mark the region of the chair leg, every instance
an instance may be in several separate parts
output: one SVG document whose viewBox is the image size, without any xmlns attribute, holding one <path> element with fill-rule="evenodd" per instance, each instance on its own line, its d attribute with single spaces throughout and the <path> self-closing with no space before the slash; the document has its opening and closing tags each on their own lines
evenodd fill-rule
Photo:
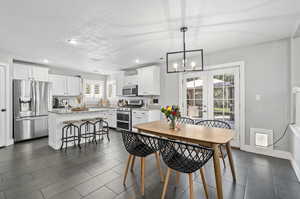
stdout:
<svg viewBox="0 0 300 199">
<path fill-rule="evenodd" d="M 189 175 L 189 199 L 194 199 L 194 195 L 193 184 L 193 174 L 191 173 L 187 174 Z"/>
<path fill-rule="evenodd" d="M 160 165 L 160 159 L 159 152 L 156 152 L 155 154 L 156 160 L 156 164 L 159 171 L 159 173 L 161 178 L 161 182 L 165 181 L 164 180 L 164 177 L 162 169 Z"/>
<path fill-rule="evenodd" d="M 224 167 L 225 168 L 226 168 L 226 164 L 224 155 L 221 144 L 220 146 L 220 152 L 221 154 Z"/>
<path fill-rule="evenodd" d="M 135 157 L 136 156 L 133 156 L 131 165 L 131 169 L 130 169 L 132 173 L 134 171 Z"/>
<path fill-rule="evenodd" d="M 170 175 L 172 171 L 172 169 L 168 168 L 167 171 L 164 182 L 163 191 L 161 197 L 161 199 L 164 199 L 166 194 L 167 189 Z"/>
<path fill-rule="evenodd" d="M 180 172 L 176 171 L 176 187 L 179 186 L 180 178 Z"/>
<path fill-rule="evenodd" d="M 145 158 L 143 157 L 141 157 L 141 193 L 143 197 L 144 195 L 145 180 L 144 182 L 145 179 Z"/>
<path fill-rule="evenodd" d="M 129 154 L 127 164 L 125 170 L 124 178 L 123 181 L 124 186 L 125 185 L 128 172 L 129 167 L 131 163 L 133 157 L 134 156 L 130 155 Z"/>
<path fill-rule="evenodd" d="M 201 178 L 205 193 L 206 199 L 210 198 L 209 197 L 208 191 L 208 187 L 205 179 L 204 168 L 202 168 L 204 167 L 200 168 L 200 174 Z"/>
</svg>

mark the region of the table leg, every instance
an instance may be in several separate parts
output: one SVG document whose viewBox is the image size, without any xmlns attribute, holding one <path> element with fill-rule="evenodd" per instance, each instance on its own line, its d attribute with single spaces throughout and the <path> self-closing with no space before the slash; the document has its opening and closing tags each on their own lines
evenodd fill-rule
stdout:
<svg viewBox="0 0 300 199">
<path fill-rule="evenodd" d="M 236 182 L 236 175 L 235 170 L 234 163 L 232 155 L 230 142 L 229 142 L 226 144 L 226 148 L 229 160 L 231 170 L 234 182 L 235 180 Z"/>
<path fill-rule="evenodd" d="M 220 166 L 219 155 L 219 149 L 218 144 L 214 144 L 213 147 L 214 151 L 213 158 L 214 165 L 215 177 L 217 192 L 217 198 L 219 199 L 223 199 L 222 183 L 222 179 Z"/>
</svg>

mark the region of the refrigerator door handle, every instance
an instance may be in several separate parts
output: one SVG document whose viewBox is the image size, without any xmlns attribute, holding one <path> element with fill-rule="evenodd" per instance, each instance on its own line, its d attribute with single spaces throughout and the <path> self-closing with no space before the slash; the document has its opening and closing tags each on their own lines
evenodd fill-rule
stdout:
<svg viewBox="0 0 300 199">
<path fill-rule="evenodd" d="M 33 110 L 32 111 L 34 116 L 36 116 L 36 96 L 35 87 L 35 83 L 33 80 L 31 83 L 32 97 L 31 95 L 32 99 L 32 105 L 33 109 L 32 107 Z"/>
</svg>

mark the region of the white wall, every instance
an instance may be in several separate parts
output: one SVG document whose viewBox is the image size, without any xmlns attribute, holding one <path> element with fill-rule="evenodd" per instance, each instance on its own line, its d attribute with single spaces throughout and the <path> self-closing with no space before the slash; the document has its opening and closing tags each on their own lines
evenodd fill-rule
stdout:
<svg viewBox="0 0 300 199">
<path fill-rule="evenodd" d="M 300 37 L 297 37 L 292 39 L 292 61 L 291 74 L 292 86 L 296 86 L 300 87 Z"/>
<path fill-rule="evenodd" d="M 6 103 L 7 105 L 7 131 L 5 136 L 6 144 L 7 145 L 13 144 L 12 133 L 12 94 L 12 78 L 11 80 L 12 74 L 12 56 L 6 53 L 0 52 L 0 63 L 2 63 L 8 65 L 8 72 L 9 76 L 7 77 L 8 79 L 8 86 L 9 84 L 8 91 L 8 99 Z"/>
<path fill-rule="evenodd" d="M 275 136 L 274 141 L 281 135 L 290 119 L 289 109 L 290 111 L 290 41 L 287 39 L 256 45 L 226 50 L 204 55 L 204 59 L 205 65 L 214 65 L 240 61 L 245 61 L 245 72 L 246 118 L 246 144 L 250 144 L 249 133 L 251 127 L 258 128 L 273 129 Z M 162 64 L 162 74 L 161 97 L 160 97 L 162 104 L 178 104 L 178 97 L 179 99 L 178 88 L 179 83 L 177 75 L 170 74 L 166 74 L 166 66 Z M 275 146 L 276 149 L 287 150 L 287 138 Z M 257 94 L 261 95 L 261 100 L 256 102 L 255 97 L 256 93 Z"/>
</svg>

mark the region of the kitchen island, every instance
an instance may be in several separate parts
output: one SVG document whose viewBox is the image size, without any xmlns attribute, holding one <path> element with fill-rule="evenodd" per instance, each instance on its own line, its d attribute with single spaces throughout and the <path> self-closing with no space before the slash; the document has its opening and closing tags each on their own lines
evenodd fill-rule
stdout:
<svg viewBox="0 0 300 199">
<path fill-rule="evenodd" d="M 111 128 L 116 128 L 116 109 L 114 108 L 89 108 L 88 110 L 80 111 L 73 111 L 62 109 L 64 110 L 54 110 L 49 112 L 49 117 L 48 121 L 49 129 L 49 136 L 48 143 L 53 149 L 58 150 L 59 150 L 61 146 L 61 142 L 62 128 L 64 126 L 63 122 L 65 121 L 76 120 L 99 117 L 105 118 L 105 122 L 106 120 Z M 73 143 L 68 143 L 68 146 L 72 146 Z M 83 139 L 81 143 L 85 143 Z"/>
</svg>

